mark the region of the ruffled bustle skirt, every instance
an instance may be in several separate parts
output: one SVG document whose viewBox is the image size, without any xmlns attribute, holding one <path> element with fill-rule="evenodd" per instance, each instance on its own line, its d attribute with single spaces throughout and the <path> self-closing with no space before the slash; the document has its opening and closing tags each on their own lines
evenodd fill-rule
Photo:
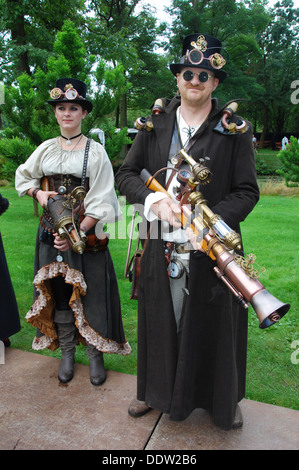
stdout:
<svg viewBox="0 0 299 470">
<path fill-rule="evenodd" d="M 71 249 L 66 252 L 62 253 L 63 261 L 56 261 L 57 250 L 39 240 L 39 235 L 42 230 L 40 225 L 37 236 L 35 258 L 35 268 L 33 304 L 26 316 L 27 321 L 37 328 L 37 333 L 33 341 L 32 347 L 36 350 L 47 348 L 54 350 L 59 347 L 56 326 L 53 320 L 55 305 L 51 287 L 51 280 L 57 276 L 62 276 L 65 282 L 72 286 L 72 294 L 69 301 L 69 305 L 74 314 L 75 324 L 78 330 L 78 340 L 84 344 L 88 343 L 93 345 L 99 350 L 105 353 L 114 353 L 127 356 L 131 351 L 130 345 L 125 338 L 122 321 L 119 293 L 113 263 L 108 248 L 103 251 L 85 253 L 81 255 L 74 253 Z"/>
</svg>

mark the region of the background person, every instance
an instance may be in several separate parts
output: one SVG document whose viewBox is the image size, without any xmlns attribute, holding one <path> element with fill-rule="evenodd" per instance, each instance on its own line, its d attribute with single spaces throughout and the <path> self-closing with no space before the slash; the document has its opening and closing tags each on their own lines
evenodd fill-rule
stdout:
<svg viewBox="0 0 299 470">
<path fill-rule="evenodd" d="M 0 234 L 0 310 L 0 339 L 6 347 L 10 346 L 10 341 L 9 337 L 19 332 L 21 328 L 17 303 L 8 267 L 4 248 L 1 233 Z M 0 194 L 0 216 L 9 208 L 9 201 Z"/>
</svg>

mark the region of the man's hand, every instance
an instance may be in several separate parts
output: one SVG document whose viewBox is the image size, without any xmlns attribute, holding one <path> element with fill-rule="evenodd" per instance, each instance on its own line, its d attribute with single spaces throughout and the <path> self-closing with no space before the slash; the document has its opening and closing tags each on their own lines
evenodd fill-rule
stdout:
<svg viewBox="0 0 299 470">
<path fill-rule="evenodd" d="M 203 239 L 199 240 L 197 236 L 194 232 L 189 226 L 186 230 L 186 234 L 188 238 L 194 249 L 195 250 L 197 251 L 206 252 L 204 248 L 202 246 L 203 243 Z M 215 235 L 212 230 L 209 230 L 209 234 L 214 237 Z"/>
<path fill-rule="evenodd" d="M 161 220 L 166 221 L 171 225 L 175 227 L 181 227 L 181 223 L 179 219 L 181 212 L 179 205 L 172 201 L 170 198 L 166 197 L 152 204 L 150 208 Z"/>
</svg>

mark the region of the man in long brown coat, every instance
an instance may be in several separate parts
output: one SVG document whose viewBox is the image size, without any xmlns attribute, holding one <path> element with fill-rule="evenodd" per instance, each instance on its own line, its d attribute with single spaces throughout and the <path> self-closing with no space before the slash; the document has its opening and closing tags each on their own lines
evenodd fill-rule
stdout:
<svg viewBox="0 0 299 470">
<path fill-rule="evenodd" d="M 247 311 L 235 302 L 230 291 L 214 273 L 212 261 L 204 252 L 185 249 L 188 243 L 185 231 L 179 228 L 176 215 L 178 205 L 175 201 L 176 176 L 170 181 L 173 168 L 177 162 L 175 155 L 184 147 L 197 162 L 202 158 L 213 174 L 212 181 L 200 189 L 214 213 L 219 214 L 232 229 L 239 232 L 239 225 L 253 209 L 259 198 L 250 123 L 246 132 L 231 133 L 222 123 L 223 110 L 211 95 L 227 75 L 222 68 L 226 61 L 220 56 L 222 44 L 215 38 L 197 33 L 185 38 L 180 63 L 169 65 L 176 78 L 180 95 L 170 100 L 161 100 L 160 113 L 150 116 L 154 127 L 150 131 L 146 128 L 139 132 L 116 178 L 118 189 L 130 203 L 144 206 L 144 216 L 151 225 L 151 232 L 144 251 L 139 282 L 138 317 L 138 350 L 137 399 L 130 404 L 129 413 L 133 416 L 138 417 L 153 408 L 169 414 L 171 420 L 184 420 L 196 408 L 204 408 L 210 412 L 216 425 L 228 430 L 242 425 L 242 418 L 238 404 L 245 394 L 247 336 Z M 145 168 L 153 175 L 157 172 L 157 180 L 173 195 L 172 199 L 146 188 L 139 174 Z M 169 246 L 173 247 L 172 258 L 184 271 L 183 275 L 175 271 L 169 275 L 165 254 Z M 234 117 L 237 126 L 241 127 L 246 123 L 239 117 Z"/>
</svg>

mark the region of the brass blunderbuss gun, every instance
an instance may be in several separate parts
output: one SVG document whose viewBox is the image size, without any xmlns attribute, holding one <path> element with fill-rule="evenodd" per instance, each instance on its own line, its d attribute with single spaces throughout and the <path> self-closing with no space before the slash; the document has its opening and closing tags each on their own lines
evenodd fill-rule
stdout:
<svg viewBox="0 0 299 470">
<path fill-rule="evenodd" d="M 253 254 L 247 259 L 239 255 L 235 250 L 241 250 L 241 240 L 240 235 L 231 229 L 222 219 L 209 208 L 201 192 L 194 189 L 202 182 L 197 180 L 201 165 L 197 162 L 182 149 L 180 153 L 190 167 L 193 175 L 184 189 L 184 196 L 180 199 L 181 214 L 177 216 L 185 228 L 189 225 L 200 242 L 203 250 L 216 264 L 214 270 L 216 274 L 232 292 L 238 302 L 246 309 L 251 304 L 259 320 L 259 328 L 264 329 L 278 322 L 290 309 L 290 304 L 283 303 L 270 294 L 259 280 L 257 272 L 252 266 Z M 151 176 L 147 170 L 143 170 L 140 175 L 146 186 L 155 191 L 161 191 L 171 198 L 169 194 L 157 180 Z"/>
<path fill-rule="evenodd" d="M 194 177 L 192 180 L 192 187 L 193 187 L 188 196 L 188 201 L 193 208 L 198 207 L 200 208 L 199 214 L 202 214 L 202 219 L 203 226 L 211 229 L 219 241 L 223 242 L 226 247 L 235 250 L 241 250 L 241 239 L 240 235 L 231 229 L 218 214 L 214 214 L 207 204 L 207 202 L 204 198 L 201 192 L 194 190 L 201 183 L 201 179 L 198 178 L 198 174 L 200 175 L 200 165 L 189 155 L 182 149 L 180 153 L 191 168 Z"/>
<path fill-rule="evenodd" d="M 73 189 L 67 196 L 61 195 L 56 195 L 49 198 L 47 206 L 47 211 L 49 212 L 51 219 L 51 224 L 55 232 L 57 232 L 61 239 L 68 239 L 71 244 L 72 250 L 81 255 L 85 250 L 87 239 L 87 237 L 78 224 L 76 214 L 75 216 L 76 209 L 82 202 L 86 194 L 85 190 L 81 185 Z"/>
</svg>

